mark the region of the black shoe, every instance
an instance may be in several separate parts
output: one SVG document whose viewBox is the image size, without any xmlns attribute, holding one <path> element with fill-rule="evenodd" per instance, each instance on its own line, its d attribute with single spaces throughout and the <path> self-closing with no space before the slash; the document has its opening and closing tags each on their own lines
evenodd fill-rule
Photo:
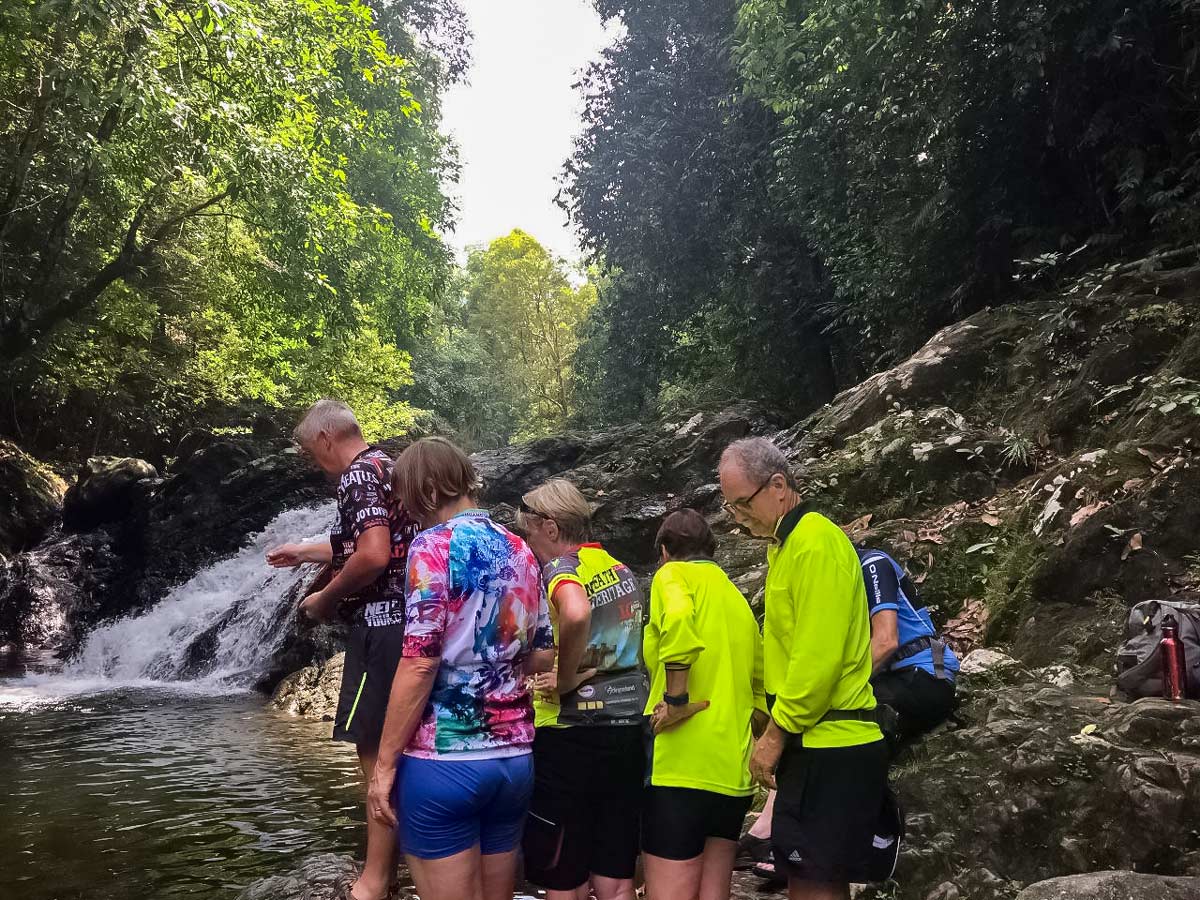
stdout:
<svg viewBox="0 0 1200 900">
<path fill-rule="evenodd" d="M 771 861 L 772 856 L 770 839 L 759 838 L 747 833 L 738 841 L 738 849 L 734 864 L 735 870 L 742 870 L 753 869 L 758 864 Z"/>
</svg>

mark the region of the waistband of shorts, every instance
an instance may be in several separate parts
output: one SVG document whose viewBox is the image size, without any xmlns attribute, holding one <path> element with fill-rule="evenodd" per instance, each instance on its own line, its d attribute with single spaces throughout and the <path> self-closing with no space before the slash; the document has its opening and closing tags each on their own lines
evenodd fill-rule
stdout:
<svg viewBox="0 0 1200 900">
<path fill-rule="evenodd" d="M 415 759 L 428 760 L 444 762 L 464 762 L 494 759 L 504 759 L 528 755 L 532 754 L 532 746 L 523 744 L 509 747 L 490 748 L 478 750 L 443 753 L 414 749 L 404 751 L 403 755 Z"/>
</svg>

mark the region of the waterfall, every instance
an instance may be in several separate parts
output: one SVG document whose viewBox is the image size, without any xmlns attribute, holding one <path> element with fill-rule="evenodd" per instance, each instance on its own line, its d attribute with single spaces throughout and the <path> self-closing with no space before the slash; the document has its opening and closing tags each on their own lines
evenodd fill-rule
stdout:
<svg viewBox="0 0 1200 900">
<path fill-rule="evenodd" d="M 241 688 L 251 685 L 291 630 L 300 593 L 315 571 L 314 566 L 301 566 L 296 569 L 272 569 L 265 564 L 266 549 L 283 542 L 326 539 L 336 511 L 333 502 L 321 505 L 284 511 L 261 532 L 250 537 L 241 552 L 209 566 L 172 591 L 149 611 L 98 628 L 87 637 L 79 652 L 64 668 L 63 675 L 72 680 L 101 680 L 117 684 L 147 682 L 184 682 L 216 690 Z"/>
</svg>

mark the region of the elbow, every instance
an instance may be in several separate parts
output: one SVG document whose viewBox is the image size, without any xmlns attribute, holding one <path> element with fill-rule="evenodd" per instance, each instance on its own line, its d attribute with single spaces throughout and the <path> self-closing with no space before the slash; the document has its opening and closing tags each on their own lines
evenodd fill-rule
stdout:
<svg viewBox="0 0 1200 900">
<path fill-rule="evenodd" d="M 400 665 L 403 670 L 408 673 L 416 680 L 422 682 L 432 682 L 438 670 L 440 663 L 440 659 L 424 657 L 407 657 L 402 659 Z"/>
</svg>

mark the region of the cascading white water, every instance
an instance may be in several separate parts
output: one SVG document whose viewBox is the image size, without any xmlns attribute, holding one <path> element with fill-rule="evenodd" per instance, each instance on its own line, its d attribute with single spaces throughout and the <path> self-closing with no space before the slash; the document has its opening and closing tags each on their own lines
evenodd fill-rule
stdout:
<svg viewBox="0 0 1200 900">
<path fill-rule="evenodd" d="M 72 679 L 101 679 L 119 684 L 148 681 L 199 682 L 214 689 L 243 687 L 251 684 L 274 652 L 279 648 L 294 619 L 294 604 L 302 584 L 315 573 L 312 565 L 293 569 L 272 569 L 264 563 L 267 548 L 287 541 L 318 540 L 328 535 L 335 511 L 333 502 L 322 505 L 285 511 L 249 540 L 240 553 L 209 566 L 175 589 L 149 611 L 96 629 L 87 638 L 78 654 L 65 666 L 63 674 Z"/>
</svg>

